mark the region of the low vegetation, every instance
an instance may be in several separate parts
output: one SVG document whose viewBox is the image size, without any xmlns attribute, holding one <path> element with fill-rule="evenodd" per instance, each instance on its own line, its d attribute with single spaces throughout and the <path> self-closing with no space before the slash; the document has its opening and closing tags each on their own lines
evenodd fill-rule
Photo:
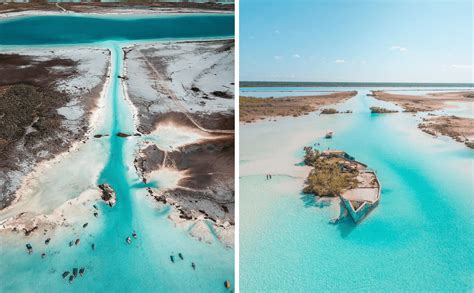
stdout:
<svg viewBox="0 0 474 293">
<path fill-rule="evenodd" d="M 305 181 L 305 186 L 303 190 L 304 193 L 313 194 L 320 196 L 327 196 L 332 197 L 337 196 L 345 190 L 357 186 L 357 172 L 344 172 L 342 166 L 342 159 L 322 157 L 318 151 L 310 147 L 305 147 L 305 152 L 304 163 L 309 166 L 313 167 Z"/>
<path fill-rule="evenodd" d="M 321 113 L 322 114 L 335 114 L 339 113 L 336 109 L 332 108 L 326 108 L 322 110 Z"/>
<path fill-rule="evenodd" d="M 357 94 L 356 90 L 351 92 L 338 92 L 325 95 L 309 96 L 295 96 L 276 98 L 261 98 L 241 96 L 239 100 L 240 106 L 240 121 L 249 123 L 262 119 L 280 117 L 296 117 L 309 114 L 323 107 L 341 102 Z M 335 111 L 335 109 L 331 110 L 325 109 L 330 112 Z"/>
<path fill-rule="evenodd" d="M 19 84 L 5 87 L 0 93 L 0 118 L 0 153 L 5 154 L 7 146 L 23 137 L 26 139 L 25 143 L 28 144 L 37 138 L 44 137 L 60 128 L 62 117 L 57 113 L 56 109 L 67 103 L 68 99 L 67 96 L 52 90 L 42 89 L 29 85 Z M 31 128 L 29 132 L 26 131 L 29 126 Z"/>
<path fill-rule="evenodd" d="M 459 142 L 464 143 L 467 147 L 474 148 L 474 142 L 467 138 L 474 136 L 474 119 L 470 118 L 466 118 L 454 116 L 438 116 L 436 117 L 426 118 L 417 126 L 424 132 L 434 136 L 439 136 L 441 135 L 448 136 Z"/>
<path fill-rule="evenodd" d="M 370 107 L 371 113 L 395 113 L 399 111 L 394 110 L 390 110 L 385 108 L 379 107 L 377 107 L 373 106 L 375 107 Z"/>
</svg>

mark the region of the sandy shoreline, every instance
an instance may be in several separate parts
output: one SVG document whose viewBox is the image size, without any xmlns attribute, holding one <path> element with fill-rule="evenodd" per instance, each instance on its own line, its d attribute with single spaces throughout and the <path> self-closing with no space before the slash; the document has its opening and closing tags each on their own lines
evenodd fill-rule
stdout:
<svg viewBox="0 0 474 293">
<path fill-rule="evenodd" d="M 431 93 L 423 96 L 396 94 L 388 93 L 384 91 L 372 91 L 373 97 L 380 100 L 394 103 L 403 108 L 405 112 L 425 112 L 449 108 L 454 106 L 446 104 L 450 102 L 474 102 L 473 91 L 452 92 L 446 93 Z"/>
<path fill-rule="evenodd" d="M 58 47 L 53 49 L 41 48 L 22 49 L 13 51 L 9 50 L 1 50 L 0 55 L 7 60 L 13 56 L 13 61 L 0 63 L 0 71 L 9 75 L 0 79 L 5 88 L 12 88 L 16 85 L 29 84 L 40 93 L 48 88 L 64 96 L 65 102 L 58 104 L 53 100 L 45 100 L 51 105 L 42 112 L 33 112 L 32 117 L 36 117 L 24 132 L 17 142 L 9 143 L 4 151 L 10 157 L 4 161 L 0 180 L 6 183 L 2 190 L 2 201 L 8 203 L 12 198 L 12 192 L 17 191 L 24 180 L 22 177 L 35 171 L 33 169 L 42 164 L 49 165 L 55 164 L 65 154 L 76 151 L 78 145 L 84 143 L 91 135 L 100 116 L 97 112 L 102 106 L 102 100 L 109 82 L 110 70 L 110 52 L 105 49 L 94 47 L 81 47 L 74 49 Z M 41 67 L 37 73 L 37 65 L 47 64 L 50 60 L 65 60 L 73 60 L 73 67 L 68 72 L 69 76 L 64 74 L 66 66 Z M 47 124 L 43 122 L 39 126 L 35 124 L 48 119 L 52 121 Z M 25 74 L 25 63 L 30 64 Z M 18 63 L 13 62 L 20 59 Z M 55 120 L 48 118 L 52 116 Z M 8 124 L 8 120 L 3 122 Z"/>
<path fill-rule="evenodd" d="M 453 116 L 431 116 L 433 117 L 424 118 L 422 122 L 418 126 L 421 130 L 435 137 L 440 136 L 448 136 L 455 140 L 455 141 L 463 143 L 470 148 L 474 148 L 474 119 L 470 118 L 464 118 Z"/>
<path fill-rule="evenodd" d="M 326 106 L 340 103 L 356 95 L 358 92 L 353 91 L 351 92 L 338 92 L 326 95 L 310 96 L 296 96 L 277 98 L 263 98 L 245 97 L 241 96 L 239 101 L 240 111 L 240 122 L 250 123 L 269 118 L 283 117 L 288 116 L 297 117 L 303 115 L 307 115 L 311 112 L 316 111 Z"/>
<path fill-rule="evenodd" d="M 26 16 L 50 16 L 59 15 L 66 16 L 64 15 L 73 16 L 96 16 L 94 17 L 103 16 L 147 16 L 170 15 L 197 14 L 231 14 L 235 12 L 232 10 L 224 10 L 212 9 L 177 7 L 152 7 L 147 9 L 141 8 L 126 7 L 122 8 L 118 7 L 96 6 L 70 6 L 67 4 L 60 3 L 61 7 L 64 7 L 66 11 L 60 9 L 54 5 L 50 5 L 52 10 L 46 10 L 44 7 L 37 10 L 29 8 L 25 8 L 25 10 L 18 9 L 0 10 L 0 19 L 11 19 Z"/>
<path fill-rule="evenodd" d="M 37 219 L 43 218 L 47 218 L 47 224 L 52 228 L 63 220 L 57 214 L 58 207 L 50 214 L 39 214 L 29 211 L 28 206 L 35 195 L 30 186 L 35 186 L 35 181 L 47 171 L 57 165 L 67 156 L 77 152 L 85 143 L 91 139 L 97 128 L 98 119 L 104 114 L 100 114 L 105 110 L 105 102 L 107 90 L 110 84 L 111 65 L 110 60 L 110 53 L 109 55 L 108 66 L 101 92 L 96 102 L 96 106 L 92 108 L 87 118 L 88 129 L 80 140 L 74 141 L 68 149 L 55 155 L 51 159 L 42 161 L 36 164 L 31 171 L 22 178 L 20 186 L 15 193 L 15 198 L 7 207 L 0 211 L 1 223 L 6 230 L 11 229 L 18 228 L 29 223 L 38 223 Z M 66 201 L 70 205 L 82 204 L 84 202 L 78 199 L 82 196 Z M 19 208 L 22 210 L 19 214 L 14 211 Z"/>
</svg>

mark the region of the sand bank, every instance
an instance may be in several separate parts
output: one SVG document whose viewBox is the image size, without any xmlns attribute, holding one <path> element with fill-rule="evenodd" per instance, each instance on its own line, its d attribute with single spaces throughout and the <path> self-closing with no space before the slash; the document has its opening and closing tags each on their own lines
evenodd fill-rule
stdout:
<svg viewBox="0 0 474 293">
<path fill-rule="evenodd" d="M 12 107 L 6 105 L 2 111 L 5 119 L 1 121 L 3 129 L 17 129 L 13 136 L 8 132 L 2 132 L 0 138 L 7 143 L 2 144 L 2 155 L 6 157 L 2 162 L 2 167 L 0 171 L 0 178 L 2 197 L 0 198 L 3 208 L 14 199 L 14 192 L 19 189 L 25 175 L 33 171 L 34 167 L 44 161 L 53 160 L 58 154 L 72 152 L 81 144 L 85 142 L 92 131 L 92 126 L 98 118 L 96 113 L 100 98 L 103 94 L 107 83 L 109 56 L 108 50 L 95 48 L 79 47 L 81 48 L 25 49 L 18 49 L 14 51 L 1 51 L 0 56 L 1 60 L 0 65 L 0 82 L 4 95 L 14 95 L 17 91 L 27 105 L 22 108 L 22 112 L 29 111 L 33 112 L 22 114 L 18 111 L 12 111 Z M 19 118 L 24 119 L 24 123 L 17 123 Z M 43 108 L 38 108 L 35 98 Z M 20 94 L 26 90 L 28 94 Z M 7 118 L 9 114 L 12 119 Z"/>
<path fill-rule="evenodd" d="M 326 95 L 310 96 L 296 96 L 281 98 L 266 98 L 240 97 L 240 121 L 249 123 L 262 119 L 289 116 L 297 117 L 303 115 L 307 115 L 311 112 L 316 111 L 322 107 L 342 102 L 356 95 L 356 91 L 351 92 L 340 92 Z"/>
<path fill-rule="evenodd" d="M 134 5 L 126 3 L 60 3 L 43 4 L 31 3 L 26 4 L 20 3 L 9 3 L 0 6 L 0 19 L 24 16 L 64 15 L 70 14 L 103 15 L 141 15 L 145 16 L 150 15 L 161 15 L 197 13 L 234 13 L 234 5 L 222 5 L 215 3 L 154 3 L 145 5 Z"/>
<path fill-rule="evenodd" d="M 418 126 L 421 130 L 427 133 L 436 137 L 441 135 L 448 136 L 459 142 L 465 143 L 469 148 L 474 148 L 474 119 L 468 118 L 464 118 L 453 116 L 435 116 L 433 117 L 424 118 L 422 122 Z"/>
<path fill-rule="evenodd" d="M 28 212 L 24 212 L 0 221 L 0 232 L 16 232 L 23 233 L 27 236 L 37 230 L 41 233 L 51 231 L 60 226 L 62 227 L 81 226 L 88 221 L 92 219 L 93 211 L 94 213 L 93 205 L 100 200 L 100 193 L 98 189 L 88 189 L 82 193 L 77 197 L 67 201 L 55 209 L 51 213 L 35 215 L 35 214 Z"/>
<path fill-rule="evenodd" d="M 474 91 L 453 92 L 433 93 L 423 96 L 395 94 L 389 93 L 382 91 L 373 91 L 371 95 L 377 99 L 394 103 L 403 108 L 405 112 L 424 112 L 437 110 L 454 107 L 453 102 L 474 102 Z"/>
<path fill-rule="evenodd" d="M 186 213 L 195 212 L 213 219 L 233 223 L 234 195 L 234 115 L 233 111 L 234 97 L 234 40 L 211 40 L 209 41 L 182 41 L 135 45 L 124 48 L 124 55 L 127 71 L 126 85 L 130 99 L 137 109 L 138 129 L 146 143 L 141 146 L 135 161 L 135 166 L 142 180 L 148 182 L 161 180 L 153 175 L 181 174 L 173 186 L 162 187 L 155 191 L 170 201 L 176 201 Z"/>
</svg>

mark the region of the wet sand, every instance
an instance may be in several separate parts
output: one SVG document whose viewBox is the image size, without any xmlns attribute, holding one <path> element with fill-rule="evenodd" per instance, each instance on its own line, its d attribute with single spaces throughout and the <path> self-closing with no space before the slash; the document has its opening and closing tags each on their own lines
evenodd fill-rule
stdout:
<svg viewBox="0 0 474 293">
<path fill-rule="evenodd" d="M 356 95 L 356 90 L 351 92 L 340 92 L 326 95 L 310 96 L 297 96 L 281 98 L 266 98 L 240 97 L 240 121 L 248 123 L 254 122 L 261 119 L 290 116 L 297 117 L 303 115 L 307 115 L 325 106 L 342 102 Z"/>
</svg>

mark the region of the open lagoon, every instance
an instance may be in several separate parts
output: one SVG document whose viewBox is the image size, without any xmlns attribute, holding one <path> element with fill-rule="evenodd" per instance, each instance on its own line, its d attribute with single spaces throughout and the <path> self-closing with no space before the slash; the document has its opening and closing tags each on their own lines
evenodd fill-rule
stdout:
<svg viewBox="0 0 474 293">
<path fill-rule="evenodd" d="M 254 123 L 240 125 L 240 287 L 243 292 L 267 291 L 278 286 L 278 291 L 411 291 L 439 291 L 464 292 L 472 290 L 474 271 L 474 232 L 472 220 L 474 216 L 474 151 L 447 137 L 434 138 L 416 128 L 422 114 L 397 113 L 391 114 L 371 114 L 369 107 L 376 106 L 397 109 L 395 105 L 366 96 L 375 88 L 356 87 L 357 95 L 335 106 L 338 110 L 352 110 L 353 114 L 320 115 L 316 112 L 305 116 L 270 119 Z M 304 146 L 315 146 L 320 149 L 342 149 L 376 171 L 382 186 L 381 202 L 360 225 L 355 226 L 350 219 L 335 225 L 328 222 L 339 215 L 339 207 L 329 205 L 301 192 L 309 168 L 302 165 Z M 466 117 L 474 117 L 472 107 L 463 111 Z M 334 131 L 334 137 L 329 140 L 323 137 L 328 130 Z M 265 174 L 272 174 L 272 180 L 265 180 Z"/>
<path fill-rule="evenodd" d="M 118 16 L 108 17 L 72 16 L 41 16 L 12 18 L 0 21 L 0 49 L 25 48 L 30 45 L 37 47 L 88 46 L 110 49 L 109 78 L 89 137 L 96 134 L 107 135 L 99 139 L 89 139 L 45 168 L 38 174 L 34 174 L 25 196 L 31 200 L 1 211 L 0 221 L 24 211 L 36 214 L 47 214 L 60 207 L 87 195 L 88 190 L 104 182 L 111 184 L 117 193 L 117 204 L 111 209 L 104 202 L 97 203 L 99 218 L 92 217 L 92 203 L 87 202 L 87 214 L 66 214 L 65 217 L 75 217 L 80 225 L 62 227 L 54 231 L 41 231 L 28 236 L 2 234 L 0 241 L 0 292 L 56 291 L 93 292 L 113 291 L 118 292 L 154 292 L 158 291 L 203 292 L 214 292 L 227 291 L 223 284 L 227 279 L 234 283 L 234 251 L 217 240 L 210 244 L 190 237 L 187 231 L 175 226 L 167 217 L 174 207 L 164 205 L 158 209 L 144 187 L 151 186 L 159 189 L 159 182 L 142 183 L 133 166 L 133 161 L 139 144 L 146 140 L 173 142 L 178 137 L 187 141 L 186 134 L 171 137 L 132 136 L 125 139 L 117 136 L 117 132 L 132 133 L 136 131 L 135 110 L 126 96 L 120 76 L 124 73 L 122 47 L 134 42 L 184 39 L 233 38 L 234 28 L 234 15 L 200 15 L 145 17 Z M 85 267 L 84 278 L 77 277 L 72 285 L 60 275 L 65 271 L 72 271 L 73 267 Z M 124 240 L 135 230 L 139 236 L 129 245 Z M 33 245 L 33 254 L 29 255 L 24 247 L 27 242 Z M 80 245 L 69 246 L 68 242 L 77 238 L 81 239 Z M 47 236 L 51 238 L 49 245 L 43 244 Z M 41 252 L 47 253 L 45 259 L 40 256 Z M 83 222 L 88 222 L 87 228 L 82 227 Z M 175 262 L 170 261 L 170 255 L 174 256 Z M 192 268 L 191 263 L 195 263 L 196 269 Z"/>
</svg>

